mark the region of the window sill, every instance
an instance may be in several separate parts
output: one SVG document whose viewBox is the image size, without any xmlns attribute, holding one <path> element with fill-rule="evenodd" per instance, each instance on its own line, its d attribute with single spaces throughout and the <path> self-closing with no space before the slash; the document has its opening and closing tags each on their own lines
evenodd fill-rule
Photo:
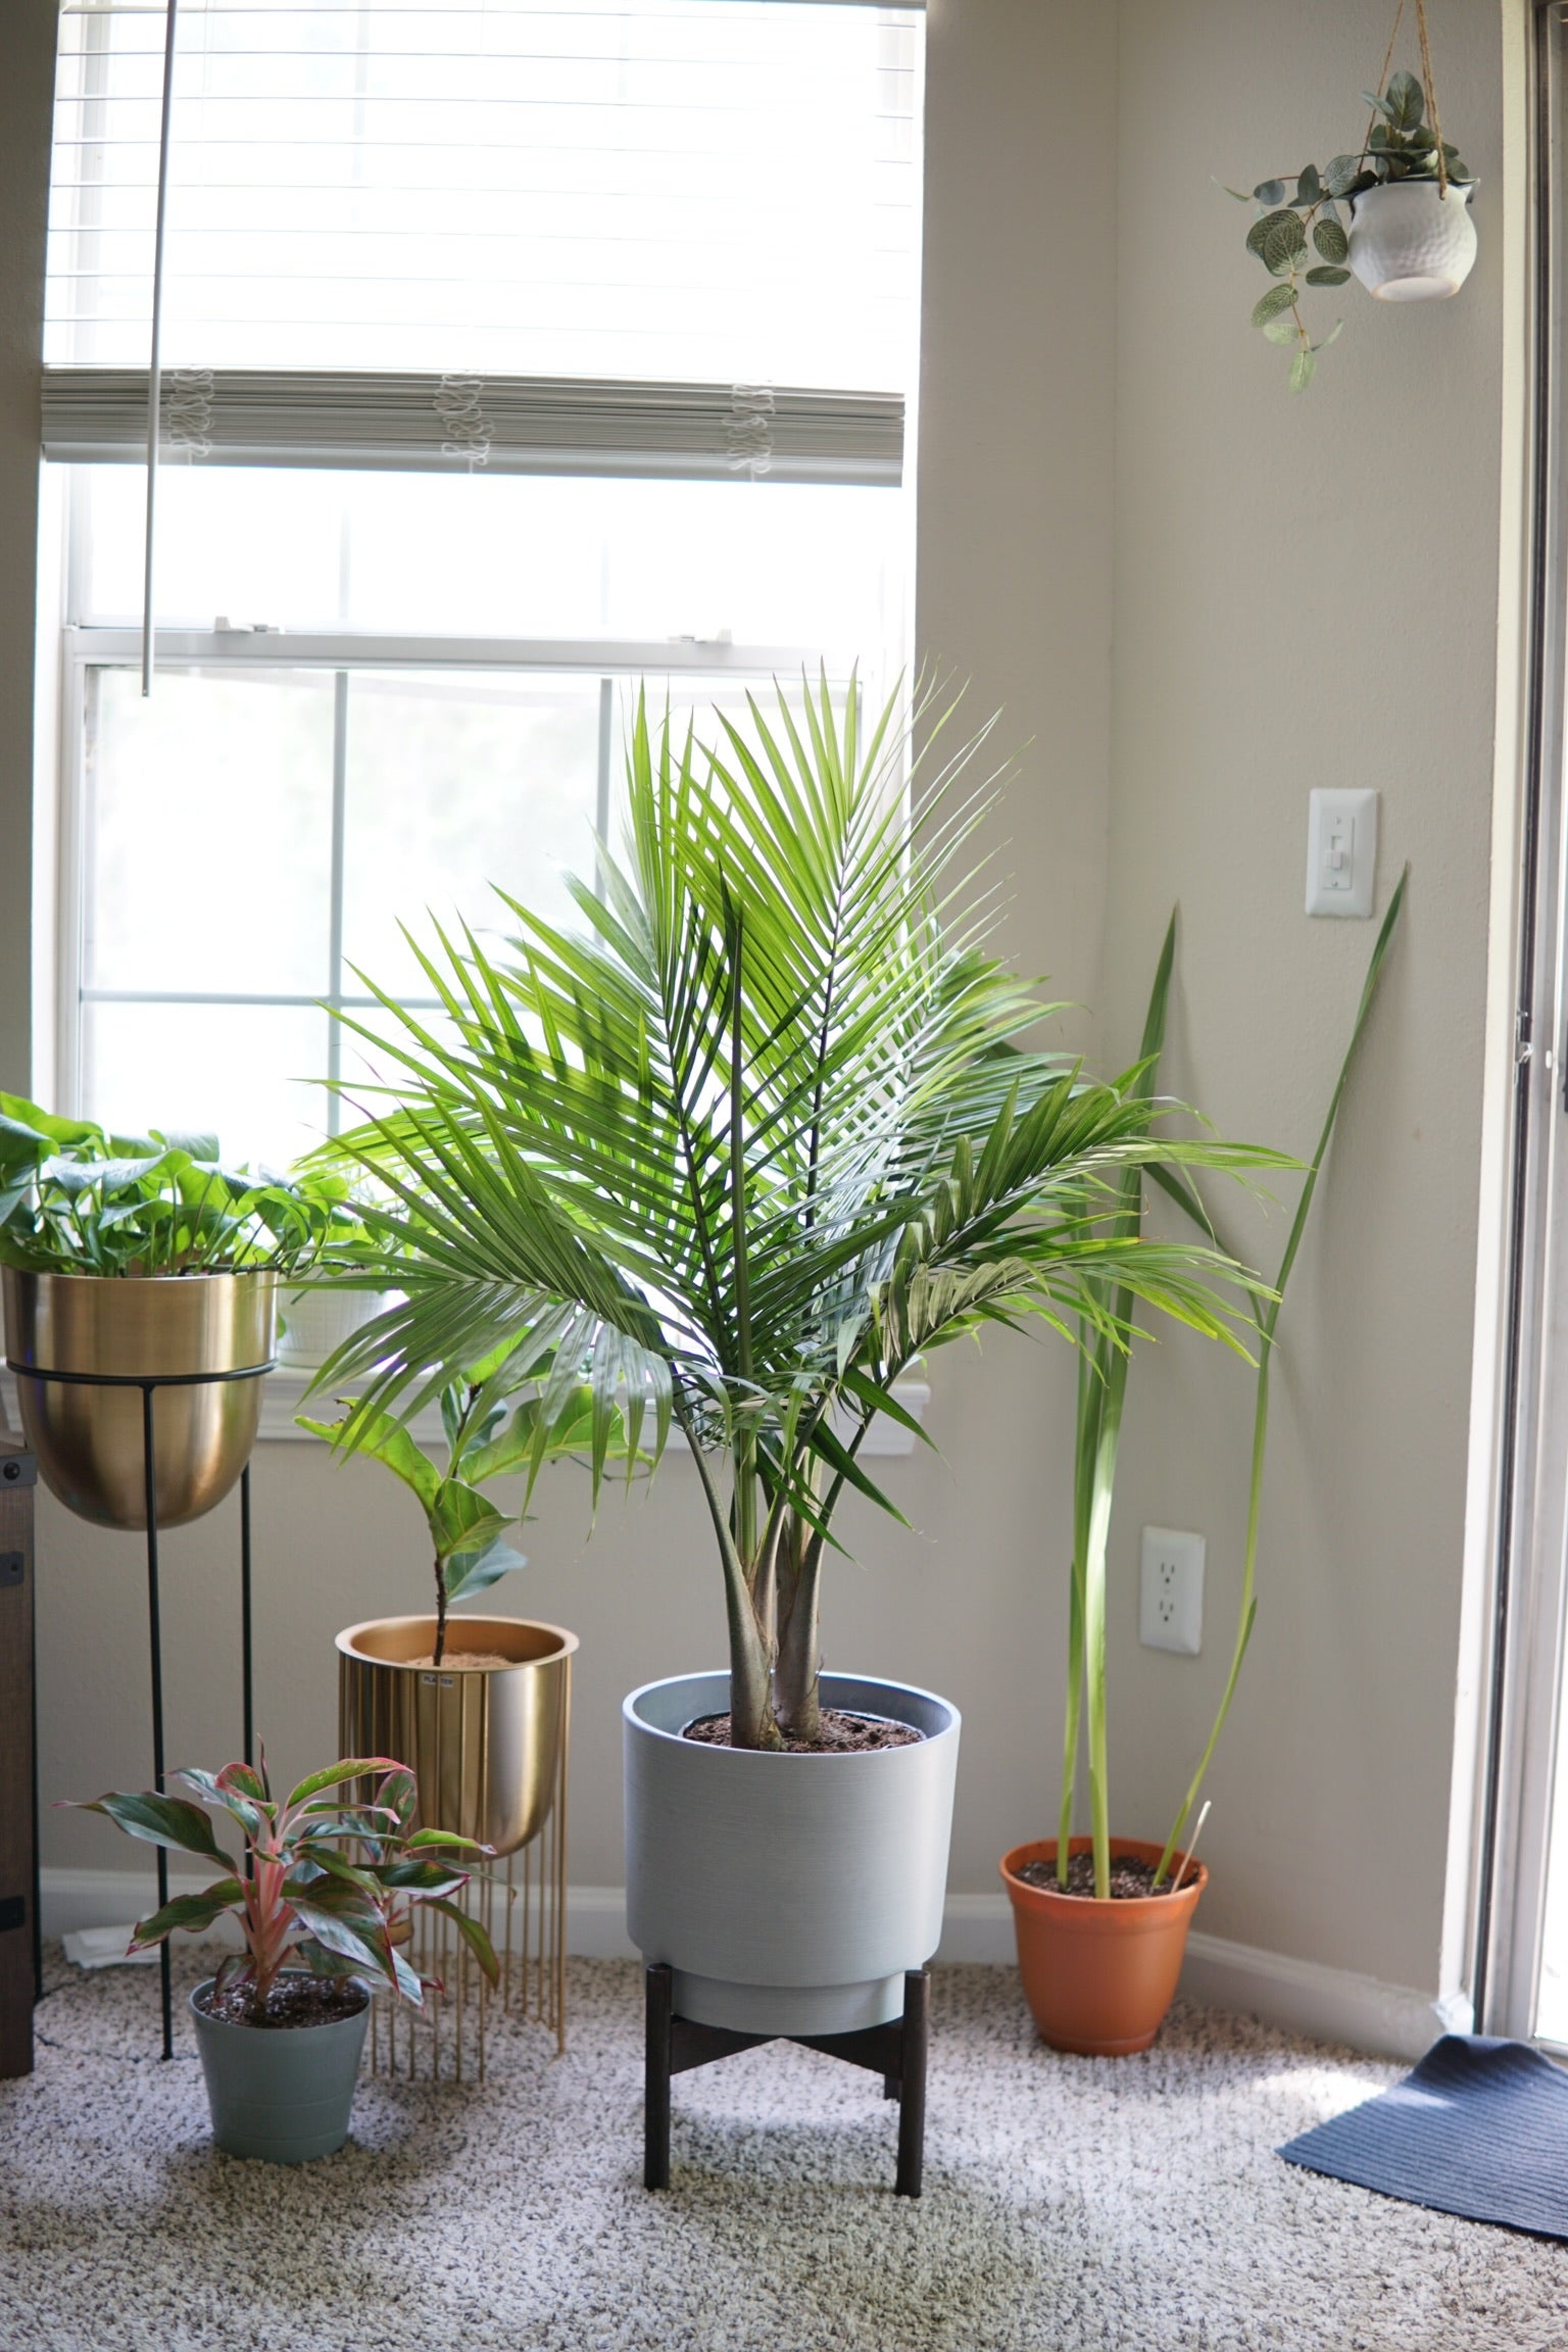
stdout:
<svg viewBox="0 0 1568 2352">
<path fill-rule="evenodd" d="M 281 1366 L 264 1379 L 258 1441 L 319 1445 L 324 1442 L 299 1427 L 295 1420 L 312 1375 L 308 1369 Z M 876 1417 L 860 1450 L 864 1456 L 898 1457 L 913 1454 L 916 1441 L 912 1433 L 885 1415 Z M 903 1408 L 923 1425 L 931 1394 L 928 1382 L 911 1379 L 897 1382 L 894 1393 Z M 416 1415 L 410 1427 L 421 1444 L 440 1447 L 443 1433 L 438 1405 L 432 1403 Z M 0 1396 L 5 1422 L 13 1431 L 21 1431 L 14 1374 L 0 1370 Z M 689 1452 L 680 1430 L 673 1429 L 668 1447 L 671 1454 Z M 324 1397 L 314 1402 L 311 1410 L 324 1418 L 330 1416 L 331 1399 Z"/>
</svg>

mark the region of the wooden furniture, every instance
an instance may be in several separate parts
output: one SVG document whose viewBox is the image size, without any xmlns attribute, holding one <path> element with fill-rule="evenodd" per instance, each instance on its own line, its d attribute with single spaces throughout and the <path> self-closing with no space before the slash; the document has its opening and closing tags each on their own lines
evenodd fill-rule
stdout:
<svg viewBox="0 0 1568 2352">
<path fill-rule="evenodd" d="M 37 1845 L 37 1769 L 34 1664 L 34 1507 L 37 1469 L 32 1454 L 0 1433 L 0 2079 L 26 2074 L 33 2069 L 33 2009 L 39 1987 L 40 1966 Z"/>
<path fill-rule="evenodd" d="M 645 2188 L 665 2189 L 669 2182 L 670 2089 L 672 2075 L 773 2040 L 787 2039 L 883 2075 L 883 2096 L 900 2101 L 895 2193 L 914 2198 L 921 2195 L 922 2179 L 930 1979 L 928 1969 L 909 1972 L 905 1978 L 905 2004 L 901 2019 L 879 2026 L 833 2035 L 773 2035 L 744 2032 L 688 2021 L 673 2012 L 673 1972 L 669 1965 L 655 1963 L 646 1968 Z"/>
</svg>

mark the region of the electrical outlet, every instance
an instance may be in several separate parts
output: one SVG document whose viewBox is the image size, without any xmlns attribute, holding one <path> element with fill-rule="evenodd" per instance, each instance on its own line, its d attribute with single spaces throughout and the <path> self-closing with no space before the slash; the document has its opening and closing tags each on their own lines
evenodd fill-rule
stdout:
<svg viewBox="0 0 1568 2352">
<path fill-rule="evenodd" d="M 1200 1534 L 1161 1528 L 1146 1528 L 1142 1530 L 1140 1639 L 1144 1646 L 1196 1655 L 1201 1650 L 1203 1590 L 1205 1540 Z"/>
</svg>

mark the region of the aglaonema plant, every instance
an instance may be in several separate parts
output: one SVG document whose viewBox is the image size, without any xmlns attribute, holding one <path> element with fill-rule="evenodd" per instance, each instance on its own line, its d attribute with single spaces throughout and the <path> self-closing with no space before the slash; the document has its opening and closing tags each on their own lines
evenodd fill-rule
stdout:
<svg viewBox="0 0 1568 2352">
<path fill-rule="evenodd" d="M 335 1158 L 384 1185 L 396 1208 L 368 1218 L 405 1297 L 347 1343 L 319 1378 L 365 1375 L 366 1389 L 337 1436 L 349 1449 L 374 1438 L 384 1413 L 406 1419 L 461 1366 L 493 1359 L 537 1403 L 523 1469 L 531 1479 L 586 1402 L 595 1486 L 613 1454 L 659 1453 L 673 1423 L 689 1442 L 712 1528 L 729 1630 L 731 1741 L 754 1749 L 819 1737 L 820 1588 L 841 1502 L 852 1492 L 900 1517 L 861 1457 L 879 1413 L 915 1429 L 896 1386 L 918 1358 L 989 1324 L 1031 1323 L 1118 1351 L 1127 1344 L 1121 1297 L 1235 1346 L 1231 1310 L 1253 1278 L 1206 1241 L 1169 1243 L 1125 1230 L 1123 1177 L 1152 1158 L 1244 1173 L 1275 1162 L 1251 1147 L 1155 1135 L 1138 1072 L 1097 1084 L 1068 1055 L 1025 1049 L 1019 1039 L 1051 1009 L 988 947 L 994 911 L 963 856 L 994 795 L 966 781 L 984 735 L 948 756 L 951 713 L 922 701 L 911 792 L 897 697 L 864 728 L 857 687 L 837 700 L 824 682 L 737 725 L 722 716 L 710 746 L 650 726 L 640 702 L 628 747 L 626 846 L 602 855 L 600 885 L 573 884 L 580 928 L 566 931 L 510 898 L 510 947 L 495 952 L 470 929 L 414 951 L 445 1018 L 439 1033 L 366 980 L 384 1019 L 352 1023 L 391 1072 L 384 1107 L 334 1146 Z"/>
<path fill-rule="evenodd" d="M 1062 1773 L 1056 1865 L 1058 1885 L 1067 1886 L 1081 1732 L 1086 1751 L 1095 1895 L 1106 1900 L 1110 1895 L 1106 1624 L 1108 1547 L 1130 1351 L 1108 1348 L 1087 1327 L 1081 1335 L 1075 1458 L 1074 1528 Z M 1247 1528 L 1237 1625 L 1226 1682 L 1199 1762 L 1182 1800 L 1152 1877 L 1155 1889 L 1163 1885 L 1206 1776 L 1235 1695 L 1257 1615 L 1257 1558 L 1268 1431 L 1270 1367 L 1285 1292 L 1297 1259 L 1353 1064 L 1402 909 L 1407 875 L 1401 874 L 1374 945 L 1355 1018 L 1312 1158 L 1308 1163 L 1275 1284 L 1248 1294 L 1255 1324 L 1256 1386 Z M 1130 1231 L 1142 1222 L 1143 1175 L 1167 1193 L 1216 1248 L 1222 1245 L 1214 1222 L 1186 1169 L 1166 1158 L 1128 1170 L 1122 1181 L 1121 1218 Z M 1175 952 L 1176 921 L 1173 915 L 1157 966 L 1142 1042 L 1138 1084 L 1152 1115 Z M 1125 1318 L 1131 1304 L 1123 1294 L 1113 1301 L 1113 1318 Z"/>
<path fill-rule="evenodd" d="M 170 1774 L 200 1801 L 153 1791 L 108 1793 L 76 1808 L 102 1813 L 131 1837 L 195 1856 L 223 1873 L 205 1890 L 176 1897 L 134 1927 L 131 1950 L 153 1949 L 178 1930 L 204 1933 L 226 1915 L 237 1920 L 244 1948 L 226 1954 L 216 1974 L 216 1993 L 239 1996 L 249 2021 L 264 2024 L 279 1979 L 289 1969 L 323 1978 L 360 1978 L 419 2005 L 438 1982 L 417 1974 L 406 1956 L 415 1910 L 430 1910 L 450 1920 L 489 1982 L 498 1980 L 497 1958 L 483 1927 L 457 1902 L 470 1875 L 460 1859 L 487 1852 L 470 1840 L 415 1826 L 417 1794 L 413 1774 L 395 1759 L 345 1759 L 302 1780 L 280 1802 L 272 1796 L 264 1758 L 258 1766 L 232 1762 L 215 1774 L 189 1768 Z M 218 1843 L 214 1813 L 226 1814 L 237 1833 L 238 1858 Z M 368 1801 L 354 1801 L 352 1787 L 374 1775 L 376 1786 Z"/>
</svg>

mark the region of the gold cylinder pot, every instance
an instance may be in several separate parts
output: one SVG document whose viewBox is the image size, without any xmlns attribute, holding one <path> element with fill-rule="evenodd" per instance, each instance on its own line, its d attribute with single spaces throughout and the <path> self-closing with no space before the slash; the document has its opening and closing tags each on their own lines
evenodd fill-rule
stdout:
<svg viewBox="0 0 1568 2352">
<path fill-rule="evenodd" d="M 505 1856 L 533 1839 L 549 1817 L 567 1724 L 571 1656 L 579 1644 L 574 1633 L 535 1621 L 464 1615 L 448 1621 L 448 1645 L 470 1653 L 492 1652 L 507 1662 L 501 1665 L 431 1667 L 410 1663 L 431 1655 L 435 1635 L 434 1616 L 404 1616 L 363 1622 L 339 1633 L 340 1746 L 343 1756 L 388 1756 L 410 1765 L 418 1784 L 421 1825 L 476 1839 Z"/>
<path fill-rule="evenodd" d="M 273 1356 L 277 1276 L 267 1271 L 143 1277 L 37 1273 L 3 1268 L 5 1354 L 16 1374 L 24 1433 L 47 1486 L 76 1514 L 97 1524 L 134 1530 L 146 1526 L 143 1391 L 137 1386 L 97 1385 L 99 1381 L 172 1381 L 153 1392 L 155 1494 L 159 1527 L 179 1527 L 212 1510 L 237 1481 L 255 1443 L 261 1405 L 260 1378 L 211 1378 L 265 1368 Z M 94 1376 L 83 1382 L 30 1377 L 27 1368 Z"/>
</svg>

